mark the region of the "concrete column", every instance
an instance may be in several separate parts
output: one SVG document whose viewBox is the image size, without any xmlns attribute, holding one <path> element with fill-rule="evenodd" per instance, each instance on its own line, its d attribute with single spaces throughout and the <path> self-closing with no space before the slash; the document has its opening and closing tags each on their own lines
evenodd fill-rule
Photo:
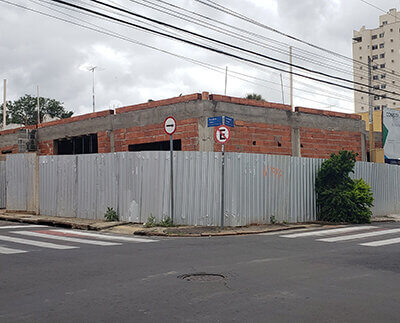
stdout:
<svg viewBox="0 0 400 323">
<path fill-rule="evenodd" d="M 114 130 L 110 130 L 109 137 L 110 135 L 110 147 L 111 153 L 114 153 L 115 151 L 115 143 Z"/>
<path fill-rule="evenodd" d="M 207 126 L 207 117 L 200 117 L 198 123 L 198 129 L 199 137 L 198 135 L 199 145 L 199 151 L 204 152 L 209 152 L 214 151 L 214 128 L 208 127 Z"/>
<path fill-rule="evenodd" d="M 362 133 L 361 134 L 361 157 L 362 161 L 367 161 L 367 157 L 366 144 L 367 138 L 366 134 Z"/>
<path fill-rule="evenodd" d="M 295 157 L 301 157 L 301 153 L 300 134 L 300 129 L 298 128 L 292 128 L 291 131 L 292 152 L 292 156 Z"/>
</svg>

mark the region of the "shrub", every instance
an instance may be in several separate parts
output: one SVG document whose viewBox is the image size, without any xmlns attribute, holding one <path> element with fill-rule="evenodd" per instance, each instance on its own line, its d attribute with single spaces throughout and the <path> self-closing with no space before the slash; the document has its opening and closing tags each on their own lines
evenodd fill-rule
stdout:
<svg viewBox="0 0 400 323">
<path fill-rule="evenodd" d="M 107 207 L 107 210 L 105 214 L 104 215 L 105 220 L 109 222 L 114 221 L 118 221 L 119 219 L 119 217 L 117 213 L 113 208 Z"/>
<path fill-rule="evenodd" d="M 365 223 L 370 223 L 372 213 L 370 209 L 373 204 L 374 199 L 370 187 L 363 179 L 355 180 L 350 178 L 349 173 L 354 171 L 357 153 L 346 151 L 341 151 L 337 154 L 332 154 L 330 158 L 323 162 L 316 179 L 315 187 L 317 195 L 318 216 L 318 220 L 330 222 Z"/>
</svg>

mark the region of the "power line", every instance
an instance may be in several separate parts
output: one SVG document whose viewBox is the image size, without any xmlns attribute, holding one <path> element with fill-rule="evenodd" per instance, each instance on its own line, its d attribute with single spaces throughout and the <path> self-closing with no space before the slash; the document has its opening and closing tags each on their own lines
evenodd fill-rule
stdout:
<svg viewBox="0 0 400 323">
<path fill-rule="evenodd" d="M 197 33 L 151 18 L 142 15 L 108 4 L 102 2 L 97 0 L 89 0 L 89 1 L 100 4 L 109 8 L 123 12 L 140 18 L 145 19 L 164 26 L 169 27 L 194 36 L 222 45 L 241 51 L 267 59 L 281 64 L 288 65 L 307 72 L 312 73 L 344 82 L 368 87 L 363 83 L 353 81 L 340 77 L 317 71 L 298 65 L 289 63 L 285 61 L 265 55 L 259 53 L 254 51 L 248 50 L 242 47 L 234 45 L 206 36 Z M 66 2 L 62 0 L 52 0 L 52 1 L 79 8 L 79 9 L 84 10 L 105 16 L 110 19 L 114 19 L 118 20 L 118 18 L 108 16 L 98 12 L 94 12 L 90 9 L 72 4 Z M 183 38 L 177 37 L 174 39 L 186 42 Z M 380 91 L 393 94 L 393 92 L 385 90 Z M 210 46 L 204 46 L 203 48 L 207 47 L 210 50 Z M 157 31 L 152 30 L 153 32 L 158 33 Z M 134 27 L 138 27 L 137 25 Z M 213 49 L 214 51 L 217 49 Z"/>
<path fill-rule="evenodd" d="M 71 21 L 52 15 L 43 12 L 27 7 L 20 5 L 4 0 L 0 0 L 2 2 L 43 15 L 65 22 L 110 36 L 117 38 L 143 46 L 177 57 L 196 64 L 206 68 L 211 69 L 217 72 L 225 73 L 222 68 L 216 66 L 179 55 L 136 41 L 125 37 L 117 33 L 111 32 L 107 32 L 108 30 L 91 23 L 85 22 L 90 25 L 95 26 L 103 30 L 104 31 L 93 28 Z M 50 8 L 42 4 L 38 4 L 44 7 L 70 17 L 76 20 L 83 21 L 83 20 L 60 11 L 53 8 Z M 267 87 L 258 83 L 249 81 L 245 79 L 234 76 L 231 76 L 244 81 L 261 86 L 266 89 Z M 270 82 L 268 81 L 241 73 L 231 71 L 235 74 L 242 75 L 251 78 L 258 79 L 265 82 Z M 325 103 L 315 100 L 303 97 L 297 96 L 296 97 L 306 100 L 323 104 Z M 353 110 L 338 106 L 337 107 L 343 110 Z M 312 92 L 308 92 L 319 96 L 327 96 L 325 95 L 317 94 Z M 281 91 L 273 88 L 267 88 L 276 91 Z M 38 3 L 34 0 L 30 0 L 32 3 Z M 332 97 L 340 100 L 341 98 Z M 213 68 L 221 69 L 219 71 Z M 307 92 L 303 90 L 301 91 Z"/>
<path fill-rule="evenodd" d="M 194 0 L 204 5 L 225 13 L 260 27 L 276 33 L 280 35 L 296 41 L 317 49 L 323 51 L 340 58 L 352 61 L 354 65 L 355 64 L 359 64 L 367 67 L 368 64 L 348 57 L 339 53 L 333 51 L 311 43 L 303 40 L 291 35 L 285 33 L 257 21 L 239 13 L 233 10 L 223 6 L 214 1 L 210 0 L 204 0 L 206 1 L 198 0 Z M 388 73 L 392 72 L 386 69 L 380 69 Z M 361 86 L 366 86 L 365 84 Z M 394 76 L 393 74 L 389 75 Z M 208 3 L 204 1 L 210 2 Z M 400 75 L 395 75 L 396 76 Z"/>
<path fill-rule="evenodd" d="M 182 38 L 167 34 L 145 27 L 114 17 L 83 7 L 60 0 L 52 0 L 52 1 L 60 3 L 98 15 L 106 18 L 112 20 L 116 21 L 121 22 L 130 26 L 142 29 L 153 33 L 158 35 L 162 35 L 175 40 L 183 42 L 188 44 L 220 54 L 262 66 L 284 72 L 285 73 L 289 73 L 288 71 L 281 68 L 263 63 L 239 56 L 219 49 L 217 49 L 187 40 Z M 329 81 L 301 74 L 296 72 L 292 72 L 292 74 L 301 77 L 327 84 L 339 87 L 350 90 L 368 94 L 369 92 L 362 90 L 358 89 L 354 89 L 351 87 Z M 399 99 L 392 98 L 386 97 L 396 101 L 400 101 Z M 348 82 L 352 81 L 347 80 Z"/>
</svg>

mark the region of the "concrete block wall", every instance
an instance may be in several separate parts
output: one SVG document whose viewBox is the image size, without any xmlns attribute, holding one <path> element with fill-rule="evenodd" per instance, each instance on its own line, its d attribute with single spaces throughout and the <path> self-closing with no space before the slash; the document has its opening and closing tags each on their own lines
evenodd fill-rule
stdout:
<svg viewBox="0 0 400 323">
<path fill-rule="evenodd" d="M 366 160 L 366 137 L 365 124 L 358 115 L 298 107 L 292 112 L 290 106 L 281 104 L 230 97 L 202 92 L 159 101 L 155 101 L 119 108 L 115 112 L 108 110 L 41 124 L 38 128 L 38 150 L 41 155 L 49 155 L 54 154 L 53 140 L 96 133 L 98 141 L 98 152 L 103 153 L 128 151 L 129 145 L 149 143 L 170 140 L 163 130 L 163 122 L 166 117 L 172 115 L 177 121 L 177 129 L 173 139 L 181 139 L 183 151 L 221 151 L 221 146 L 214 141 L 214 128 L 207 128 L 207 117 L 226 115 L 235 118 L 235 126 L 232 130 L 232 138 L 226 146 L 226 151 L 324 158 L 342 149 L 358 151 L 360 160 Z M 18 146 L 13 133 L 0 132 L 0 148 L 13 146 L 12 152 L 17 152 Z"/>
</svg>

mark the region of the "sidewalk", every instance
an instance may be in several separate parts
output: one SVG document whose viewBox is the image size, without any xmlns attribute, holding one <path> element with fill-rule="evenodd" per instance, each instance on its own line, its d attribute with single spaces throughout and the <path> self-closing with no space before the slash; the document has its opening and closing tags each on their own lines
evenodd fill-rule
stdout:
<svg viewBox="0 0 400 323">
<path fill-rule="evenodd" d="M 243 227 L 226 227 L 222 229 L 218 227 L 194 226 L 160 227 L 155 227 L 147 228 L 140 224 L 135 224 L 123 222 L 106 222 L 103 220 L 94 220 L 75 218 L 58 217 L 37 215 L 25 213 L 8 213 L 4 210 L 0 210 L 0 220 L 10 221 L 24 223 L 47 225 L 74 229 L 102 231 L 119 234 L 149 236 L 184 237 L 201 237 L 220 236 L 243 235 L 256 234 L 281 231 L 298 229 L 313 228 L 339 227 L 347 224 L 312 223 L 300 224 L 279 224 L 251 225 Z M 377 217 L 373 218 L 373 223 L 386 222 L 400 222 L 400 215 L 388 215 L 390 216 Z"/>
</svg>

